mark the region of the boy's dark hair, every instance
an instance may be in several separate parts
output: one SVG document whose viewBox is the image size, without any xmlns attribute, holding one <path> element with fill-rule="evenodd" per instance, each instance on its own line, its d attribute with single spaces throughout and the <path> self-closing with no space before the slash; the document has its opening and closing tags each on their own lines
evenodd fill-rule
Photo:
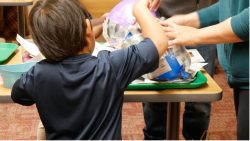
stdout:
<svg viewBox="0 0 250 141">
<path fill-rule="evenodd" d="M 90 19 L 91 17 L 87 10 L 82 6 L 78 0 L 40 0 L 35 4 L 30 13 L 29 18 L 30 31 L 33 39 L 36 44 L 43 55 L 50 61 L 60 61 L 68 57 L 77 55 L 84 47 L 88 45 L 86 38 L 86 29 L 87 27 L 86 23 L 86 19 Z"/>
</svg>

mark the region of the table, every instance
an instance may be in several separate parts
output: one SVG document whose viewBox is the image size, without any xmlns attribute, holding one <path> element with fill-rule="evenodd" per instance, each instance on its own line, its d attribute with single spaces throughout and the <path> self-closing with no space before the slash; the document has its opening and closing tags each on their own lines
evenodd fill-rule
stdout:
<svg viewBox="0 0 250 141">
<path fill-rule="evenodd" d="M 23 37 L 25 37 L 25 19 L 24 6 L 32 5 L 33 4 L 33 0 L 0 0 L 0 6 L 17 6 L 18 12 L 17 10 L 18 16 L 18 29 L 19 29 L 18 33 Z"/>
<path fill-rule="evenodd" d="M 167 115 L 168 119 L 167 124 L 167 139 L 173 139 L 177 140 L 179 135 L 179 129 L 180 107 L 180 102 L 211 102 L 220 100 L 222 97 L 222 90 L 216 83 L 209 75 L 208 73 L 204 71 L 204 75 L 208 78 L 207 84 L 206 84 L 202 87 L 194 89 L 169 89 L 157 91 L 146 90 L 144 91 L 125 91 L 124 101 L 127 102 L 169 102 L 168 105 L 168 110 Z M 0 103 L 12 102 L 10 95 L 11 91 L 11 90 L 3 87 L 3 85 L 0 85 Z M 21 56 L 21 51 L 19 48 L 14 56 L 7 64 L 13 64 L 20 63 L 22 59 Z"/>
<path fill-rule="evenodd" d="M 194 89 L 169 89 L 157 91 L 126 91 L 125 94 L 124 101 L 129 102 L 170 102 L 168 103 L 167 116 L 167 139 L 169 140 L 171 139 L 178 140 L 179 134 L 180 106 L 180 102 L 211 102 L 220 100 L 222 97 L 222 90 L 211 77 L 207 72 L 203 71 L 203 73 L 206 77 L 208 79 L 207 84 L 206 84 L 202 87 Z"/>
</svg>

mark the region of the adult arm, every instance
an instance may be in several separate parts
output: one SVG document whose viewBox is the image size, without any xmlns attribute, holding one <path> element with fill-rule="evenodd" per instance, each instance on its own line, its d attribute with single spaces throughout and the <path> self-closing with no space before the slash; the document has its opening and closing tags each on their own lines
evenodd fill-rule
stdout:
<svg viewBox="0 0 250 141">
<path fill-rule="evenodd" d="M 201 44 L 213 44 L 228 43 L 241 42 L 245 40 L 249 40 L 249 20 L 248 22 L 249 14 L 249 8 L 248 8 L 243 11 L 237 15 L 226 20 L 218 24 L 204 28 L 200 29 L 184 26 L 180 26 L 173 23 L 167 23 L 165 29 L 164 29 L 168 37 L 174 39 L 171 41 L 169 41 L 169 45 L 186 45 L 193 46 Z"/>
<path fill-rule="evenodd" d="M 196 12 L 194 12 L 187 14 L 182 14 L 173 16 L 162 22 L 160 23 L 163 25 L 165 25 L 166 22 L 172 22 L 177 24 L 180 25 L 188 26 L 196 28 L 200 28 L 215 24 L 219 22 L 219 2 L 215 3 L 215 4 Z"/>
<path fill-rule="evenodd" d="M 199 19 L 199 28 L 201 28 L 209 26 L 216 24 L 220 23 L 219 22 L 219 2 L 216 3 L 206 8 L 202 9 L 197 12 Z"/>
</svg>

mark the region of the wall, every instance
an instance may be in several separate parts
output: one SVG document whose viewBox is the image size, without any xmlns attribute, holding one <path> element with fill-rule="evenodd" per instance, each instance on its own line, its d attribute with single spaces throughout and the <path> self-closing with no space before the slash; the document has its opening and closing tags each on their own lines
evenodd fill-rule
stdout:
<svg viewBox="0 0 250 141">
<path fill-rule="evenodd" d="M 81 3 L 86 7 L 93 17 L 99 17 L 105 13 L 110 11 L 116 4 L 120 2 L 120 0 L 80 0 Z M 29 6 L 28 12 L 29 10 L 30 12 L 30 10 L 32 6 Z M 34 4 L 36 1 L 38 0 L 34 0 Z"/>
<path fill-rule="evenodd" d="M 88 10 L 94 18 L 99 17 L 105 13 L 109 12 L 113 7 L 121 1 L 122 0 L 80 0 L 80 1 Z M 100 41 L 104 41 L 105 40 L 101 37 L 96 40 Z M 29 6 L 28 11 L 29 12 L 32 7 L 33 6 Z M 38 0 L 34 0 L 34 4 L 36 1 Z"/>
<path fill-rule="evenodd" d="M 120 0 L 80 0 L 82 4 L 86 7 L 93 17 L 99 17 L 105 13 L 110 11 L 116 4 L 120 2 Z"/>
</svg>

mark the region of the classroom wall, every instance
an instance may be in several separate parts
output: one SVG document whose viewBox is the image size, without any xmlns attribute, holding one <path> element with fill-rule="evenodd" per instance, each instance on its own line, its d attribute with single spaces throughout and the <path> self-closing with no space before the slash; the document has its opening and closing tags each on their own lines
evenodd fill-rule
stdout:
<svg viewBox="0 0 250 141">
<path fill-rule="evenodd" d="M 105 13 L 110 11 L 116 4 L 120 2 L 120 0 L 80 0 L 81 2 L 88 10 L 92 15 L 94 17 L 99 17 Z"/>
<path fill-rule="evenodd" d="M 80 0 L 80 1 L 88 10 L 94 18 L 99 17 L 105 13 L 109 12 L 113 7 L 121 1 L 122 0 Z M 96 40 L 98 41 L 103 41 L 105 40 L 101 37 Z M 29 6 L 28 11 L 29 12 L 32 7 L 33 6 Z M 34 0 L 34 4 L 36 1 L 38 0 Z"/>
<path fill-rule="evenodd" d="M 80 0 L 80 1 L 89 11 L 92 15 L 94 17 L 99 17 L 105 13 L 110 11 L 115 5 L 121 1 L 122 0 Z M 28 12 L 29 10 L 30 12 L 30 10 L 32 6 L 29 6 Z M 34 0 L 34 4 L 36 1 L 38 0 Z"/>
</svg>

